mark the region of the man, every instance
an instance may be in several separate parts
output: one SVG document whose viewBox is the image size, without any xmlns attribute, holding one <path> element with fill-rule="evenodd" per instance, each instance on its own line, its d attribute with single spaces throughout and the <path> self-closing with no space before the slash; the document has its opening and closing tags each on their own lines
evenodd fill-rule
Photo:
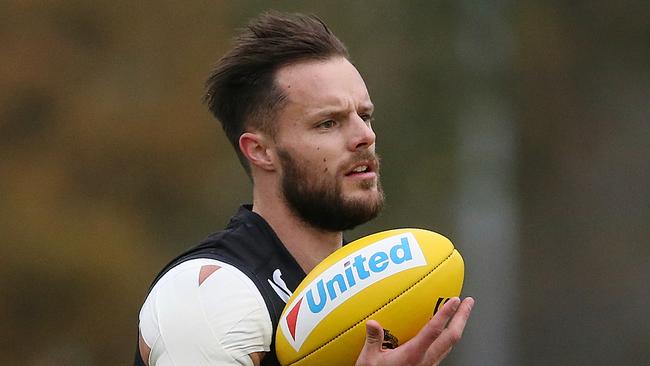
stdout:
<svg viewBox="0 0 650 366">
<path fill-rule="evenodd" d="M 207 83 L 206 103 L 223 126 L 253 184 L 253 205 L 243 205 L 225 230 L 212 235 L 198 246 L 175 259 L 158 276 L 140 312 L 140 334 L 136 365 L 278 365 L 272 343 L 279 316 L 291 292 L 314 266 L 343 244 L 342 232 L 374 218 L 383 207 L 383 195 L 379 180 L 379 161 L 375 153 L 375 134 L 371 126 L 373 106 L 363 80 L 349 60 L 346 48 L 317 17 L 294 14 L 267 13 L 252 21 L 236 40 L 233 48 L 218 62 Z M 393 350 L 382 349 L 383 331 L 377 321 L 368 321 L 366 342 L 356 365 L 431 365 L 440 362 L 460 338 L 474 301 L 455 298 L 449 301 L 413 340 Z"/>
</svg>

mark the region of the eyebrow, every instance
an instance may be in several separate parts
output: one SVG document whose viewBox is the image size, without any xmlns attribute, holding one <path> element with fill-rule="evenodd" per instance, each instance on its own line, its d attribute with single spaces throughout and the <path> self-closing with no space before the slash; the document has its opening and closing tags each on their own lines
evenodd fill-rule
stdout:
<svg viewBox="0 0 650 366">
<path fill-rule="evenodd" d="M 342 117 L 348 114 L 348 110 L 335 107 L 325 107 L 325 108 L 317 111 L 311 115 L 314 118 L 322 118 L 330 116 Z M 371 102 L 369 103 L 364 103 L 359 106 L 357 112 L 370 113 L 374 113 L 374 106 Z"/>
</svg>

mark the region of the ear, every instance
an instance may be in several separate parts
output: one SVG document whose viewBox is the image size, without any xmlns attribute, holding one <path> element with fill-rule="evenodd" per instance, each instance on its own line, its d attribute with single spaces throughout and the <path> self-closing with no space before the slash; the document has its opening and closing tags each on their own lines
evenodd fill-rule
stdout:
<svg viewBox="0 0 650 366">
<path fill-rule="evenodd" d="M 264 170 L 271 171 L 275 170 L 272 157 L 269 151 L 268 142 L 268 137 L 258 132 L 244 132 L 239 139 L 239 149 L 248 160 L 251 166 L 255 166 Z"/>
</svg>

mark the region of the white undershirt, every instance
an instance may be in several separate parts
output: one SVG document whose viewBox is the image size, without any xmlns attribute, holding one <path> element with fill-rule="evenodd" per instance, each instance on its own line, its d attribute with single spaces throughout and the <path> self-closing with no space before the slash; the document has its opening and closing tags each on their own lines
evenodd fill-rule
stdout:
<svg viewBox="0 0 650 366">
<path fill-rule="evenodd" d="M 254 283 L 243 273 L 231 265 L 212 259 L 194 259 L 180 264 L 169 271 L 158 281 L 149 294 L 140 312 L 140 331 L 143 339 L 151 351 L 149 357 L 149 366 L 194 365 L 240 365 L 253 366 L 250 353 L 270 351 L 272 332 L 272 324 L 264 301 Z M 213 270 L 217 267 L 199 286 L 199 276 L 202 268 Z"/>
</svg>

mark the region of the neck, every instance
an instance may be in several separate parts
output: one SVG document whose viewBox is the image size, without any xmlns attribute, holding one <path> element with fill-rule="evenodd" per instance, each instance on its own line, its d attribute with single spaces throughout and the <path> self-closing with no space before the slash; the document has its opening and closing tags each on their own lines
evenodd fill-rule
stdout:
<svg viewBox="0 0 650 366">
<path fill-rule="evenodd" d="M 253 210 L 267 221 L 287 249 L 306 273 L 310 271 L 327 256 L 342 246 L 342 232 L 331 232 L 313 227 L 294 214 L 283 199 L 277 195 L 265 195 L 255 194 L 256 189 L 254 188 Z"/>
</svg>

